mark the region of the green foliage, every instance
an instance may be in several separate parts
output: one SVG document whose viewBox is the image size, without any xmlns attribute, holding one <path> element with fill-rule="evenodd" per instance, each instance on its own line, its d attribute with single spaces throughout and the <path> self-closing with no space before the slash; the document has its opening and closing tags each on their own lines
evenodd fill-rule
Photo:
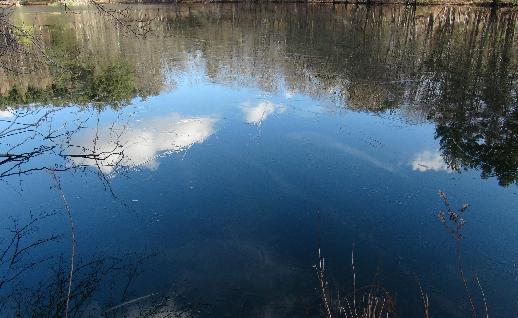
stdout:
<svg viewBox="0 0 518 318">
<path fill-rule="evenodd" d="M 30 46 L 32 43 L 32 38 L 33 40 L 35 34 L 35 30 L 34 26 L 29 26 L 25 24 L 22 24 L 12 29 L 13 33 L 16 38 L 18 43 L 25 46 Z"/>
<path fill-rule="evenodd" d="M 32 104 L 40 104 L 67 105 L 71 104 L 84 105 L 94 105 L 101 108 L 108 106 L 117 108 L 130 103 L 132 98 L 137 97 L 137 93 L 134 69 L 127 63 L 118 61 L 103 67 L 99 70 L 95 70 L 94 66 L 77 63 L 70 63 L 62 69 L 56 70 L 56 75 L 52 84 L 48 87 L 41 89 L 29 86 L 26 92 L 22 93 L 18 87 L 14 86 L 10 90 L 5 96 L 0 96 L 0 108 L 13 107 Z"/>
<path fill-rule="evenodd" d="M 503 15 L 498 19 L 490 13 L 486 25 L 476 25 L 477 30 L 471 33 L 472 38 L 457 39 L 458 45 L 454 47 L 451 39 L 456 35 L 453 29 L 437 38 L 437 47 L 444 48 L 451 46 L 448 58 L 440 55 L 431 54 L 429 58 L 435 74 L 434 82 L 435 88 L 440 87 L 439 94 L 434 92 L 433 87 L 426 93 L 433 105 L 429 116 L 436 124 L 436 137 L 439 141 L 443 157 L 448 165 L 454 170 L 473 169 L 480 170 L 482 178 L 496 177 L 500 185 L 507 186 L 518 182 L 518 101 L 516 97 L 516 86 L 518 75 L 515 70 L 518 66 L 512 58 L 514 29 L 508 26 L 515 26 L 517 15 Z M 473 43 L 477 43 L 478 47 L 469 49 L 464 48 Z M 438 49 L 436 54 L 445 54 Z M 452 52 L 467 52 L 460 55 Z"/>
<path fill-rule="evenodd" d="M 115 106 L 118 106 L 124 103 L 127 103 L 136 95 L 137 91 L 135 87 L 135 73 L 129 64 L 120 62 L 112 64 L 105 68 L 97 75 L 93 77 L 90 92 L 90 99 L 97 102 L 108 103 Z"/>
</svg>

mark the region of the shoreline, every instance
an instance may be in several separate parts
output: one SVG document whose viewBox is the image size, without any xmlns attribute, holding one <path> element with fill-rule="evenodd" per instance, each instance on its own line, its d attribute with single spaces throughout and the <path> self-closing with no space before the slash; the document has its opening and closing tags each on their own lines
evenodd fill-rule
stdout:
<svg viewBox="0 0 518 318">
<path fill-rule="evenodd" d="M 501 0 L 497 1 L 487 0 L 455 0 L 451 1 L 437 0 L 411 0 L 407 1 L 401 0 L 343 0 L 312 0 L 306 1 L 294 0 L 284 1 L 280 0 L 268 1 L 219 0 L 213 1 L 196 0 L 178 1 L 110 1 L 102 0 L 97 2 L 103 4 L 159 4 L 164 5 L 201 4 L 211 5 L 214 4 L 296 4 L 319 5 L 371 5 L 375 6 L 384 5 L 398 5 L 421 6 L 470 6 L 495 8 L 514 7 L 518 7 L 518 0 Z M 49 1 L 32 1 L 0 1 L 0 7 L 11 6 L 21 7 L 42 6 L 50 6 L 55 5 L 55 2 Z M 73 3 L 66 3 L 70 6 L 85 6 L 87 1 L 83 0 L 75 1 L 72 0 Z"/>
</svg>

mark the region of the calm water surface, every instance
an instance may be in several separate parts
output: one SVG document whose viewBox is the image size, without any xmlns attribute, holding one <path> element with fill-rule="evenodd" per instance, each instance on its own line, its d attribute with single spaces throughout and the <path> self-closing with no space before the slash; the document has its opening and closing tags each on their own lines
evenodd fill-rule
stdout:
<svg viewBox="0 0 518 318">
<path fill-rule="evenodd" d="M 75 237 L 71 308 L 79 316 L 149 316 L 152 310 L 184 311 L 199 317 L 317 317 L 321 311 L 315 266 L 320 246 L 333 292 L 349 293 L 352 288 L 351 251 L 355 254 L 357 287 L 377 283 L 393 294 L 400 317 L 423 316 L 418 280 L 429 296 L 431 317 L 467 317 L 470 311 L 457 267 L 456 244 L 436 216 L 445 207 L 437 191 L 445 191 L 453 208 L 469 203 L 462 232 L 462 252 L 469 289 L 481 313 L 483 306 L 475 274 L 484 289 L 491 317 L 509 317 L 517 314 L 518 207 L 518 10 L 462 7 L 431 7 L 414 9 L 402 6 L 309 6 L 211 5 L 203 6 L 147 6 L 137 8 L 135 14 L 153 16 L 152 32 L 144 41 L 114 27 L 111 21 L 87 9 L 68 14 L 52 8 L 24 8 L 15 12 L 14 20 L 34 26 L 57 65 L 28 60 L 27 74 L 0 73 L 0 213 L 2 227 L 0 285 L 2 315 L 11 316 L 19 307 L 23 316 L 51 316 L 50 308 L 62 308 L 70 269 L 72 221 Z M 13 236 L 20 239 L 18 253 L 10 242 Z"/>
</svg>

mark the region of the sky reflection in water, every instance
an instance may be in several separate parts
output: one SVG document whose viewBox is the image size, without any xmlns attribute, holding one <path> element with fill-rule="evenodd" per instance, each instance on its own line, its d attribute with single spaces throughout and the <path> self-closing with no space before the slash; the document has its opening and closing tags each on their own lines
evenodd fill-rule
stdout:
<svg viewBox="0 0 518 318">
<path fill-rule="evenodd" d="M 52 147 L 26 163 L 22 167 L 63 167 L 58 176 L 77 224 L 78 250 L 84 260 L 115 257 L 128 260 L 122 272 L 110 273 L 116 287 L 123 287 L 133 268 L 138 274 L 125 295 L 114 295 L 103 280 L 88 308 L 97 314 L 140 296 L 153 307 L 158 294 L 169 296 L 166 307 L 176 310 L 189 301 L 205 317 L 231 317 L 298 316 L 320 310 L 314 268 L 319 238 L 332 282 L 345 291 L 351 286 L 350 253 L 354 243 L 360 284 L 367 284 L 377 277 L 384 287 L 396 293 L 401 316 L 413 317 L 422 313 L 415 274 L 431 296 L 433 316 L 465 316 L 461 308 L 464 301 L 462 287 L 456 272 L 454 245 L 435 216 L 443 206 L 437 191 L 446 191 L 455 207 L 470 202 L 464 249 L 467 272 L 480 276 L 495 316 L 505 316 L 513 311 L 515 294 L 502 295 L 501 290 L 513 290 L 513 263 L 518 257 L 516 228 L 518 224 L 517 195 L 512 161 L 487 155 L 496 152 L 505 154 L 515 147 L 512 138 L 515 101 L 503 85 L 499 96 L 484 95 L 492 74 L 476 74 L 455 84 L 456 69 L 441 69 L 433 62 L 409 81 L 400 81 L 415 56 L 402 46 L 386 54 L 390 33 L 403 42 L 403 36 L 384 19 L 369 21 L 384 30 L 376 41 L 368 42 L 373 30 L 365 28 L 363 9 L 342 8 L 346 24 L 335 11 L 298 8 L 293 15 L 307 15 L 328 35 L 309 39 L 311 32 L 290 33 L 293 24 L 285 8 L 271 18 L 282 23 L 252 24 L 271 8 L 211 7 L 193 13 L 165 11 L 163 33 L 173 38 L 152 40 L 144 47 L 118 38 L 128 52 L 115 57 L 106 52 L 113 41 L 92 37 L 100 56 L 129 59 L 130 69 L 119 62 L 93 73 L 92 83 L 98 78 L 130 81 L 131 85 L 115 86 L 94 97 L 96 104 L 81 104 L 85 97 L 71 89 L 65 96 L 46 95 L 46 87 L 32 97 L 49 106 L 42 106 L 25 95 L 25 102 L 40 111 L 18 119 L 17 113 L 28 109 L 11 105 L 0 110 L 0 118 L 31 122 L 46 111 L 53 111 L 36 130 L 41 133 L 22 146 L 25 150 L 43 144 Z M 7 203 L 1 217 L 27 218 L 27 211 L 62 211 L 64 207 L 50 173 L 40 170 L 1 180 L 0 200 Z M 437 54 L 444 41 L 460 46 L 452 34 L 445 36 L 439 27 L 432 28 L 437 44 L 429 43 L 419 23 L 416 42 L 430 60 L 454 64 L 452 56 Z M 66 221 L 60 212 L 39 227 L 38 233 L 69 233 Z M 70 248 L 66 239 L 44 247 L 37 255 L 59 255 Z M 376 8 L 385 15 L 397 14 L 403 24 L 411 18 L 403 7 Z M 46 264 L 30 273 L 36 282 L 50 277 L 51 266 Z M 484 128 L 493 124 L 511 136 L 508 143 Z M 347 44 L 364 34 L 368 35 L 359 53 Z M 75 132 L 50 139 L 41 137 L 51 130 Z M 509 17 L 502 13 L 497 23 L 484 22 L 502 29 Z M 72 18 L 86 24 L 88 11 Z M 118 37 L 101 23 L 106 38 Z M 430 9 L 441 23 L 451 20 Z M 241 14 L 241 19 L 231 20 L 232 8 Z M 468 81 L 476 98 L 464 93 Z M 504 56 L 506 48 L 499 42 L 494 44 Z M 235 30 L 227 34 L 227 23 L 234 23 Z M 76 41 L 81 42 L 84 35 L 78 31 Z M 481 103 L 493 107 L 481 111 Z M 467 17 L 477 13 L 456 12 Z M 29 282 L 29 291 L 38 289 Z M 102 156 L 86 156 L 94 151 Z M 45 22 L 45 13 L 37 17 Z"/>
</svg>

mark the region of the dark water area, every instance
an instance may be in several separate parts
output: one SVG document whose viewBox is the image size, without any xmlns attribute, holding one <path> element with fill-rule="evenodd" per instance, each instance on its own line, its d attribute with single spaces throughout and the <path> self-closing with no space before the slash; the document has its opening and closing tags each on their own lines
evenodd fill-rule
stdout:
<svg viewBox="0 0 518 318">
<path fill-rule="evenodd" d="M 518 10 L 443 6 L 435 7 L 318 5 L 215 5 L 143 6 L 132 8 L 132 15 L 154 18 L 145 40 L 89 8 L 67 13 L 58 8 L 27 7 L 14 11 L 13 22 L 30 26 L 39 34 L 47 56 L 2 56 L 4 66 L 24 64 L 24 73 L 0 69 L 0 316 L 46 317 L 63 315 L 68 297 L 70 317 L 323 317 L 316 269 L 320 247 L 331 293 L 350 294 L 353 289 L 352 252 L 359 298 L 366 294 L 359 287 L 375 284 L 390 292 L 398 317 L 423 317 L 420 284 L 430 300 L 430 317 L 466 317 L 472 315 L 467 295 L 472 295 L 479 316 L 484 316 L 484 296 L 492 318 L 517 315 L 518 207 Z M 437 215 L 447 209 L 438 191 L 445 191 L 453 210 L 469 204 L 463 218 L 461 251 L 468 292 L 464 289 L 459 270 L 455 236 L 447 231 Z"/>
</svg>

